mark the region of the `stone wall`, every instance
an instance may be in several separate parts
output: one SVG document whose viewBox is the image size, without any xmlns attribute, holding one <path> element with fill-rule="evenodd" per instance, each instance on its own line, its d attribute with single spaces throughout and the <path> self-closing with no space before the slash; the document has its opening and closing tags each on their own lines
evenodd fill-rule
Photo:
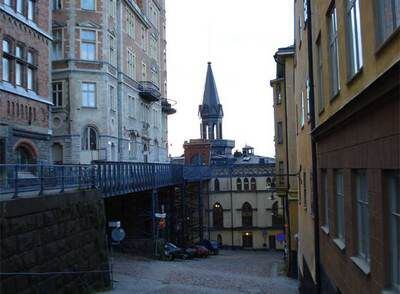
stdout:
<svg viewBox="0 0 400 294">
<path fill-rule="evenodd" d="M 86 293 L 109 286 L 108 258 L 106 242 L 104 205 L 100 194 L 96 191 L 81 191 L 37 198 L 21 199 L 0 202 L 0 273 L 21 273 L 26 272 L 33 273 L 58 272 L 54 274 L 38 275 L 0 275 L 0 293 L 4 294 L 13 293 Z M 76 271 L 101 271 L 97 272 L 75 274 L 77 273 L 61 274 L 59 272 L 74 272 Z"/>
</svg>

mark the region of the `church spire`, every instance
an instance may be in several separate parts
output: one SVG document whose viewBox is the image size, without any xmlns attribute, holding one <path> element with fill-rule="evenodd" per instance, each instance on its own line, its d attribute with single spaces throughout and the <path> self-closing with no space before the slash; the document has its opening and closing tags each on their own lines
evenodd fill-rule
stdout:
<svg viewBox="0 0 400 294">
<path fill-rule="evenodd" d="M 199 113 L 202 120 L 201 131 L 201 135 L 203 139 L 222 139 L 222 125 L 223 111 L 222 106 L 220 103 L 217 89 L 211 65 L 211 62 L 208 62 L 206 81 L 205 86 L 202 105 L 199 106 Z"/>
</svg>

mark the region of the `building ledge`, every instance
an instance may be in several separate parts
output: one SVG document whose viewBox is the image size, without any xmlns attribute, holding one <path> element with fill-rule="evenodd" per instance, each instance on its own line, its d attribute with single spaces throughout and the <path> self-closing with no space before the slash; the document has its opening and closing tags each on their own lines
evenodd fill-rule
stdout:
<svg viewBox="0 0 400 294">
<path fill-rule="evenodd" d="M 329 235 L 329 227 L 325 225 L 323 226 L 321 226 L 321 230 L 326 234 Z"/>
<path fill-rule="evenodd" d="M 47 101 L 48 98 L 38 95 L 33 91 L 27 90 L 21 87 L 17 86 L 15 86 L 7 82 L 0 82 L 0 91 L 4 91 L 7 92 L 37 101 L 43 103 L 50 105 L 54 104 L 48 100 Z"/>
<path fill-rule="evenodd" d="M 368 262 L 367 262 L 363 259 L 357 256 L 353 256 L 349 258 L 353 261 L 353 263 L 357 265 L 357 266 L 365 275 L 369 275 L 370 273 L 370 266 Z"/>
<path fill-rule="evenodd" d="M 4 4 L 0 3 L 0 11 L 2 11 L 13 17 L 30 28 L 49 40 L 53 40 L 52 36 L 48 33 L 39 27 L 35 22 L 28 19 L 22 15 L 16 12 L 10 7 Z"/>
<path fill-rule="evenodd" d="M 346 246 L 344 242 L 342 242 L 344 241 L 338 238 L 334 238 L 336 239 L 333 239 L 333 241 L 338 248 L 342 251 L 344 251 Z"/>
</svg>

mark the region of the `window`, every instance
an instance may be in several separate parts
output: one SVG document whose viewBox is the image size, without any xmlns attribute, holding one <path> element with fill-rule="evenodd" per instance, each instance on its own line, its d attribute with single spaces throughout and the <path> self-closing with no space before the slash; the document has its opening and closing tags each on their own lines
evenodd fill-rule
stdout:
<svg viewBox="0 0 400 294">
<path fill-rule="evenodd" d="M 27 56 L 27 89 L 30 90 L 34 91 L 35 90 L 36 76 L 36 71 L 37 69 L 35 61 L 35 55 L 32 51 L 28 51 Z"/>
<path fill-rule="evenodd" d="M 144 51 L 146 51 L 146 29 L 143 25 L 141 28 L 141 46 Z"/>
<path fill-rule="evenodd" d="M 304 23 L 306 24 L 308 20 L 308 0 L 303 0 L 303 11 Z"/>
<path fill-rule="evenodd" d="M 337 19 L 336 7 L 333 7 L 330 12 L 328 20 L 329 40 L 329 51 L 330 73 L 330 84 L 331 96 L 333 97 L 337 95 L 340 88 L 339 73 L 339 61 L 338 42 Z"/>
<path fill-rule="evenodd" d="M 387 187 L 389 202 L 389 222 L 390 244 L 390 254 L 389 258 L 390 262 L 390 284 L 392 288 L 398 291 L 400 290 L 400 171 L 389 173 L 387 184 L 389 186 Z"/>
<path fill-rule="evenodd" d="M 117 62 L 116 42 L 116 39 L 111 33 L 109 36 L 109 63 L 114 66 L 116 66 Z"/>
<path fill-rule="evenodd" d="M 114 0 L 109 0 L 109 14 L 110 16 L 115 18 L 116 14 L 116 1 Z"/>
<path fill-rule="evenodd" d="M 236 183 L 237 187 L 237 191 L 241 191 L 242 189 L 242 182 L 240 178 L 237 178 Z"/>
<path fill-rule="evenodd" d="M 249 227 L 253 226 L 253 221 L 252 223 L 253 217 L 253 210 L 251 205 L 247 202 L 245 202 L 242 207 L 242 226 L 245 227 Z"/>
<path fill-rule="evenodd" d="M 400 2 L 397 0 L 381 0 L 377 2 L 377 15 L 377 37 L 378 45 L 382 44 L 386 40 L 389 38 L 392 33 L 400 27 Z"/>
<path fill-rule="evenodd" d="M 28 19 L 33 21 L 34 20 L 35 6 L 35 1 L 33 0 L 28 0 L 27 11 L 27 17 Z"/>
<path fill-rule="evenodd" d="M 318 101 L 318 109 L 320 113 L 324 108 L 324 104 L 323 87 L 323 59 L 321 45 L 320 38 L 319 38 L 316 45 L 317 45 L 317 81 Z"/>
<path fill-rule="evenodd" d="M 157 37 L 156 37 L 152 35 L 150 39 L 150 56 L 154 59 L 158 60 L 158 42 Z"/>
<path fill-rule="evenodd" d="M 149 15 L 151 23 L 156 27 L 158 26 L 158 12 L 156 7 L 151 3 L 150 2 L 149 9 Z"/>
<path fill-rule="evenodd" d="M 146 81 L 147 79 L 147 66 L 145 62 L 143 60 L 142 65 L 142 81 Z"/>
<path fill-rule="evenodd" d="M 339 239 L 344 242 L 345 240 L 345 225 L 344 216 L 345 218 L 344 211 L 344 182 L 343 175 L 341 171 L 335 171 L 336 199 L 336 234 Z"/>
<path fill-rule="evenodd" d="M 62 46 L 62 29 L 56 29 L 54 30 L 53 31 L 52 53 L 52 59 L 55 60 L 62 59 L 63 55 Z"/>
<path fill-rule="evenodd" d="M 357 231 L 358 241 L 357 239 L 358 247 L 358 253 L 359 257 L 369 263 L 370 259 L 369 230 L 369 203 L 368 198 L 367 177 L 365 171 L 357 171 L 355 174 L 355 180 L 356 188 L 355 186 L 357 201 L 356 199 L 357 213 Z"/>
<path fill-rule="evenodd" d="M 218 229 L 219 228 L 223 228 L 223 209 L 220 203 L 215 203 L 213 206 L 213 227 Z"/>
<path fill-rule="evenodd" d="M 82 106 L 87 107 L 95 107 L 96 105 L 96 84 L 94 83 L 90 83 L 84 82 L 81 84 L 82 98 Z"/>
<path fill-rule="evenodd" d="M 298 21 L 298 25 L 299 41 L 299 46 L 301 45 L 302 39 L 302 26 L 301 17 L 299 17 Z"/>
<path fill-rule="evenodd" d="M 127 62 L 128 70 L 128 76 L 133 79 L 136 80 L 136 57 L 133 51 L 128 49 L 128 64 Z"/>
<path fill-rule="evenodd" d="M 22 0 L 16 0 L 16 11 L 21 14 L 24 14 L 24 1 Z"/>
<path fill-rule="evenodd" d="M 278 165 L 279 171 L 279 184 L 283 185 L 284 183 L 284 163 L 283 161 L 279 161 L 279 167 Z"/>
<path fill-rule="evenodd" d="M 85 128 L 83 132 L 82 141 L 82 150 L 97 150 L 98 148 L 98 137 L 97 132 L 95 128 L 88 126 L 90 127 Z"/>
<path fill-rule="evenodd" d="M 129 143 L 128 148 L 129 159 L 134 160 L 132 159 L 136 159 L 137 153 L 137 143 L 134 135 L 130 135 L 130 139 Z"/>
<path fill-rule="evenodd" d="M 218 191 L 216 192 L 220 191 L 220 184 L 218 179 L 215 179 L 214 182 L 214 191 Z"/>
<path fill-rule="evenodd" d="M 275 94 L 276 104 L 280 104 L 282 101 L 281 88 L 281 84 L 279 83 L 277 83 L 275 87 Z"/>
<path fill-rule="evenodd" d="M 347 0 L 346 15 L 347 26 L 346 30 L 347 34 L 347 43 L 348 55 L 347 53 L 348 61 L 348 72 L 349 78 L 353 77 L 361 68 L 363 64 L 362 44 L 361 31 L 360 15 L 359 0 Z"/>
<path fill-rule="evenodd" d="M 52 91 L 53 103 L 55 107 L 62 107 L 63 105 L 63 83 L 61 82 L 53 82 L 52 85 Z"/>
<path fill-rule="evenodd" d="M 95 10 L 95 0 L 81 0 L 81 8 L 85 10 Z"/>
<path fill-rule="evenodd" d="M 324 169 L 321 174 L 321 178 L 322 180 L 321 185 L 323 201 L 323 224 L 325 227 L 325 228 L 329 229 L 329 200 L 328 181 L 328 175 L 326 171 Z"/>
<path fill-rule="evenodd" d="M 81 30 L 81 44 L 80 51 L 81 59 L 88 60 L 95 60 L 96 54 L 96 33 L 95 31 L 87 30 Z"/>
<path fill-rule="evenodd" d="M 307 118 L 309 121 L 310 117 L 310 106 L 311 108 L 310 101 L 310 81 L 307 77 L 306 84 L 306 93 L 307 109 Z"/>
<path fill-rule="evenodd" d="M 10 58 L 11 52 L 11 45 L 9 41 L 3 39 L 2 44 L 3 55 L 2 60 L 2 80 L 9 82 L 11 81 L 11 56 Z"/>
<path fill-rule="evenodd" d="M 151 80 L 154 84 L 158 86 L 159 84 L 159 76 L 158 69 L 156 67 L 152 67 L 151 70 Z"/>
<path fill-rule="evenodd" d="M 23 56 L 23 48 L 19 46 L 16 46 L 15 51 L 16 62 L 15 65 L 15 84 L 18 86 L 22 86 L 23 84 L 23 75 L 24 71 Z"/>
<path fill-rule="evenodd" d="M 11 6 L 11 0 L 4 0 L 4 4 L 8 6 Z"/>
<path fill-rule="evenodd" d="M 253 179 L 252 177 L 250 181 L 251 187 L 251 191 L 255 192 L 256 190 L 257 192 L 257 185 L 256 180 L 253 176 Z"/>
<path fill-rule="evenodd" d="M 134 39 L 135 37 L 135 19 L 134 15 L 128 7 L 126 15 L 126 29 L 127 33 L 130 37 Z"/>
<path fill-rule="evenodd" d="M 301 92 L 300 107 L 300 112 L 301 110 L 300 117 L 300 126 L 302 127 L 304 126 L 305 118 L 305 114 L 304 97 L 303 92 Z"/>
<path fill-rule="evenodd" d="M 53 0 L 52 3 L 52 8 L 53 10 L 57 10 L 62 9 L 62 0 Z"/>
<path fill-rule="evenodd" d="M 278 144 L 282 144 L 283 142 L 283 131 L 282 122 L 277 122 L 277 142 Z"/>
<path fill-rule="evenodd" d="M 307 181 L 307 177 L 306 172 L 303 172 L 303 181 L 302 179 L 303 187 L 303 205 L 306 210 L 307 208 L 307 183 L 306 185 Z"/>
<path fill-rule="evenodd" d="M 132 96 L 128 95 L 128 115 L 133 118 L 135 118 L 136 104 L 135 98 Z"/>
<path fill-rule="evenodd" d="M 249 190 L 249 182 L 248 178 L 245 178 L 243 182 L 244 184 L 244 190 L 247 191 Z"/>
<path fill-rule="evenodd" d="M 114 111 L 116 110 L 116 100 L 115 89 L 114 87 L 110 85 L 109 88 L 109 97 L 110 105 L 110 109 Z"/>
</svg>

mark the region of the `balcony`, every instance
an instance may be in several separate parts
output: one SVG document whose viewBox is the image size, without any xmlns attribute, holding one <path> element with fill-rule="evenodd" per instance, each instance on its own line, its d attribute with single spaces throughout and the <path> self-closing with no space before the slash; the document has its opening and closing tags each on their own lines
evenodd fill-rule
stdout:
<svg viewBox="0 0 400 294">
<path fill-rule="evenodd" d="M 150 81 L 142 81 L 138 83 L 140 84 L 139 88 L 139 94 L 141 97 L 143 99 L 148 102 L 155 102 L 160 100 L 161 94 L 158 86 L 153 83 Z"/>
<path fill-rule="evenodd" d="M 172 105 L 166 98 L 162 98 L 162 111 L 167 114 L 170 115 L 174 114 L 176 113 L 176 109 L 172 107 Z"/>
</svg>

